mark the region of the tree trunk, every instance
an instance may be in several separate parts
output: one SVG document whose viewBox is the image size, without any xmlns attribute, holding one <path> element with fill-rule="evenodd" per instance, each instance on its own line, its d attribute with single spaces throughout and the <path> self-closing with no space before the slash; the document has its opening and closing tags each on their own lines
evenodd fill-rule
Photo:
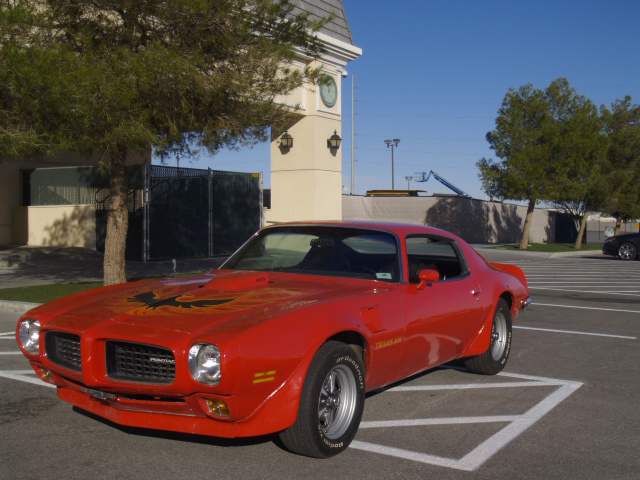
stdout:
<svg viewBox="0 0 640 480">
<path fill-rule="evenodd" d="M 590 215 L 590 207 L 587 206 L 583 217 L 581 223 L 579 231 L 578 236 L 574 245 L 574 249 L 581 249 L 583 240 L 584 234 L 586 230 L 588 216 Z"/>
<path fill-rule="evenodd" d="M 125 253 L 128 222 L 128 206 L 127 202 L 128 188 L 128 181 L 125 164 L 126 154 L 126 147 L 111 155 L 109 162 L 109 179 L 110 193 L 105 244 L 104 267 L 104 285 L 112 285 L 126 282 Z"/>
<path fill-rule="evenodd" d="M 523 230 L 523 234 L 520 242 L 519 249 L 528 249 L 529 236 L 530 232 L 533 214 L 536 202 L 536 198 L 531 198 L 528 206 Z"/>
</svg>

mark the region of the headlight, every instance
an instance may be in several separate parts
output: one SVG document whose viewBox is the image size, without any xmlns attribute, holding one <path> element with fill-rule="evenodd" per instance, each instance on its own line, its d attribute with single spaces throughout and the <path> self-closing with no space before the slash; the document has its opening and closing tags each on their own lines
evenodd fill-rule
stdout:
<svg viewBox="0 0 640 480">
<path fill-rule="evenodd" d="M 209 385 L 218 385 L 221 377 L 220 362 L 220 351 L 218 347 L 211 344 L 199 343 L 192 346 L 189 352 L 188 362 L 191 373 L 194 379 L 201 383 Z"/>
<path fill-rule="evenodd" d="M 28 353 L 35 355 L 39 354 L 40 321 L 30 319 L 26 319 L 21 322 L 19 332 L 19 337 L 21 345 Z"/>
</svg>

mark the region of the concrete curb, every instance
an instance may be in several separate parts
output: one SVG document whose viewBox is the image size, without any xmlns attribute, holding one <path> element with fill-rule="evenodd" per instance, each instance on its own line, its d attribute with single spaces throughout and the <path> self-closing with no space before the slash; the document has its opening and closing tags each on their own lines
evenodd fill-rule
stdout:
<svg viewBox="0 0 640 480">
<path fill-rule="evenodd" d="M 566 257 L 600 257 L 604 256 L 601 250 L 583 250 L 551 253 L 547 252 L 539 252 L 527 250 L 509 250 L 496 248 L 492 245 L 478 244 L 472 244 L 471 246 L 478 251 L 487 250 L 499 255 L 504 254 L 504 255 L 511 254 L 520 254 L 523 258 L 530 257 L 559 258 Z"/>
<path fill-rule="evenodd" d="M 16 301 L 0 300 L 0 309 L 5 310 L 12 311 L 20 313 L 25 313 L 30 310 L 42 304 L 37 303 L 23 302 Z"/>
<path fill-rule="evenodd" d="M 561 252 L 553 253 L 549 258 L 573 257 L 583 257 L 602 256 L 604 255 L 601 250 L 580 250 L 582 251 L 566 252 Z"/>
</svg>

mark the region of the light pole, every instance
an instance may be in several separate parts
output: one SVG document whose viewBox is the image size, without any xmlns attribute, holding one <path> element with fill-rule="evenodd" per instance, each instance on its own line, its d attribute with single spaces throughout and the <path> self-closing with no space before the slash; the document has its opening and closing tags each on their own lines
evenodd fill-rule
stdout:
<svg viewBox="0 0 640 480">
<path fill-rule="evenodd" d="M 407 180 L 408 184 L 408 190 L 410 190 L 410 182 L 413 177 L 411 176 L 405 176 L 405 180 Z"/>
<path fill-rule="evenodd" d="M 397 147 L 400 141 L 400 139 L 387 139 L 383 141 L 387 144 L 387 148 L 391 147 L 392 153 L 392 190 L 395 190 L 394 183 L 394 147 Z"/>
</svg>

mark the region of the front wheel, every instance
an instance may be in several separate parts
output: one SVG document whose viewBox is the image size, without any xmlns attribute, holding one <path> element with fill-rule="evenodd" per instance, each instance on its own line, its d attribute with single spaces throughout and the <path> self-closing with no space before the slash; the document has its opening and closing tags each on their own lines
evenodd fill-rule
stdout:
<svg viewBox="0 0 640 480">
<path fill-rule="evenodd" d="M 510 309 L 507 303 L 504 299 L 500 299 L 497 304 L 492 325 L 491 339 L 489 347 L 484 353 L 464 360 L 464 363 L 469 372 L 488 375 L 494 375 L 502 371 L 507 362 L 511 348 L 512 330 L 512 322 Z"/>
<path fill-rule="evenodd" d="M 637 255 L 637 249 L 632 243 L 626 242 L 620 245 L 618 249 L 617 255 L 619 259 L 626 260 L 634 260 Z"/>
<path fill-rule="evenodd" d="M 330 341 L 321 347 L 312 360 L 304 384 L 300 400 L 298 416 L 295 423 L 288 429 L 280 433 L 280 439 L 289 450 L 298 454 L 318 458 L 325 458 L 338 454 L 347 448 L 355 436 L 362 416 L 365 394 L 364 371 L 362 361 L 352 348 L 342 342 Z"/>
</svg>

